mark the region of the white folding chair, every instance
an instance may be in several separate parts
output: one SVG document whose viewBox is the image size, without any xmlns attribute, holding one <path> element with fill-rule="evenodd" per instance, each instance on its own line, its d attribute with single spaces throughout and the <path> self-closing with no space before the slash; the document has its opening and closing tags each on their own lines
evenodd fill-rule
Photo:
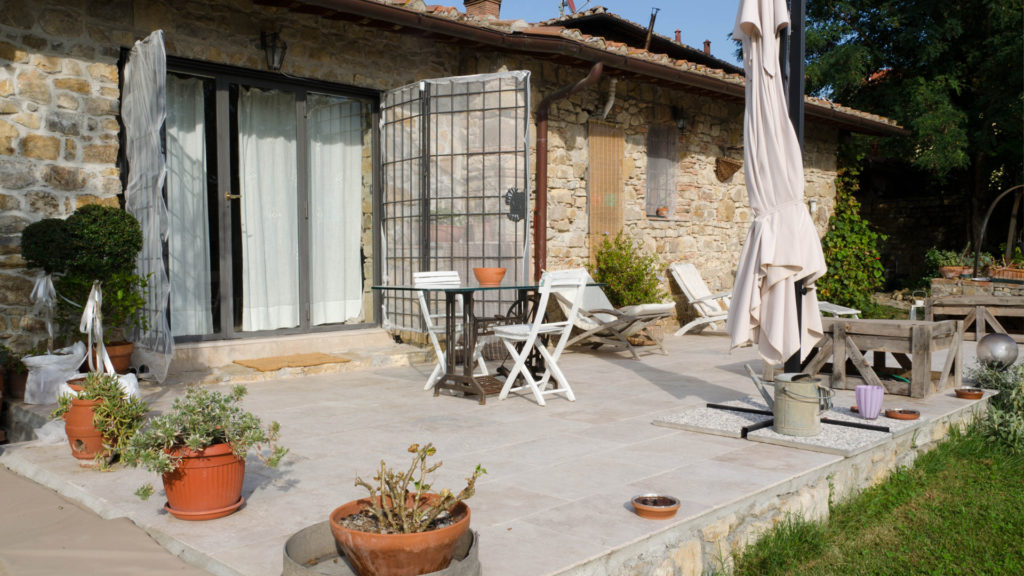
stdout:
<svg viewBox="0 0 1024 576">
<path fill-rule="evenodd" d="M 417 293 L 427 333 L 435 352 L 437 363 L 423 388 L 428 391 L 437 383 L 445 372 L 446 365 L 445 358 L 445 353 L 440 344 L 438 336 L 445 334 L 445 324 L 438 325 L 435 320 L 439 319 L 444 320 L 446 315 L 431 313 L 424 291 L 420 289 Z M 457 286 L 461 283 L 458 271 L 430 271 L 426 272 L 413 272 L 414 286 L 427 288 L 432 287 Z M 486 375 L 488 371 L 481 354 L 482 343 L 478 343 L 477 348 L 474 352 L 474 358 L 477 363 L 479 371 L 476 375 Z M 458 311 L 462 309 L 461 295 L 456 295 Z M 461 322 L 456 325 L 456 333 L 461 333 Z M 455 343 L 446 343 L 449 350 Z"/>
<path fill-rule="evenodd" d="M 508 374 L 499 396 L 500 401 L 505 399 L 509 392 L 528 388 L 539 405 L 545 406 L 544 395 L 564 394 L 568 400 L 574 401 L 575 397 L 564 374 L 557 364 L 559 358 L 569 339 L 587 281 L 587 273 L 584 268 L 570 270 L 545 272 L 541 278 L 538 290 L 539 296 L 534 313 L 535 317 L 533 323 L 498 326 L 494 327 L 494 335 L 503 342 L 515 364 Z M 571 299 L 572 305 L 566 313 L 566 320 L 557 322 L 545 322 L 545 313 L 550 295 L 557 289 L 567 300 Z M 537 350 L 544 362 L 544 372 L 538 379 L 527 369 L 526 362 L 533 348 Z M 553 349 L 549 351 L 542 335 L 557 339 Z M 523 377 L 525 384 L 513 388 L 518 377 Z M 556 384 L 556 388 L 548 389 L 553 378 Z"/>
</svg>

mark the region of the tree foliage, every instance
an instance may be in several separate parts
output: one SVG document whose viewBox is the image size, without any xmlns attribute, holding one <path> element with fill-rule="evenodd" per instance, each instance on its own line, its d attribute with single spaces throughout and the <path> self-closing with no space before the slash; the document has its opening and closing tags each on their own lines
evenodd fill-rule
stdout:
<svg viewBox="0 0 1024 576">
<path fill-rule="evenodd" d="M 828 268 L 827 273 L 817 281 L 817 289 L 822 299 L 842 305 L 864 310 L 871 309 L 871 296 L 877 290 L 881 289 L 884 283 L 884 267 L 880 261 L 880 244 L 885 241 L 885 236 L 874 231 L 869 224 L 860 214 L 860 204 L 855 197 L 858 186 L 858 171 L 856 167 L 848 167 L 840 170 L 836 180 L 837 188 L 837 205 L 829 223 L 829 228 L 821 243 Z"/>
<path fill-rule="evenodd" d="M 1024 79 L 1024 36 L 1021 32 L 1022 0 L 878 0 L 868 3 L 849 0 L 808 0 L 807 5 L 807 90 L 852 107 L 892 118 L 911 131 L 909 136 L 870 141 L 889 157 L 908 160 L 948 186 L 959 186 L 971 191 L 977 203 L 1020 181 L 1022 170 Z"/>
</svg>

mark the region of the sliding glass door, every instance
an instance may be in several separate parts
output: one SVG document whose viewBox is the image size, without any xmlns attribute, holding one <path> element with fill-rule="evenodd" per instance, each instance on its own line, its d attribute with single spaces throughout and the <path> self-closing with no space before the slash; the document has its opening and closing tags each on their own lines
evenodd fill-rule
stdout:
<svg viewBox="0 0 1024 576">
<path fill-rule="evenodd" d="M 372 99 L 311 89 L 300 85 L 278 85 L 225 75 L 204 76 L 176 71 L 168 76 L 166 138 L 168 164 L 167 199 L 170 216 L 167 247 L 168 272 L 171 280 L 171 325 L 174 336 L 186 339 L 221 338 L 272 332 L 298 332 L 373 321 L 364 304 L 369 298 L 365 255 L 371 252 L 368 239 L 372 193 Z"/>
</svg>

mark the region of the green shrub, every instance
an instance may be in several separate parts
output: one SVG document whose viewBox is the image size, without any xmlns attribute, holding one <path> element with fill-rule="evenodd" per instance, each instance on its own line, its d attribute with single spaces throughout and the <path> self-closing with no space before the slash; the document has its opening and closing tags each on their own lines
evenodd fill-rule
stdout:
<svg viewBox="0 0 1024 576">
<path fill-rule="evenodd" d="M 142 313 L 148 281 L 135 273 L 136 259 L 143 242 L 141 226 L 133 216 L 115 206 L 87 205 L 78 209 L 67 220 L 45 219 L 28 226 L 22 233 L 22 255 L 29 267 L 41 268 L 55 275 L 54 286 L 59 296 L 57 304 L 57 320 L 64 336 L 72 338 L 76 335 L 82 310 L 95 280 L 102 282 L 104 336 L 107 343 L 123 338 L 123 331 L 131 327 L 146 328 L 146 318 Z"/>
<path fill-rule="evenodd" d="M 836 177 L 837 201 L 835 211 L 830 220 L 828 230 L 822 241 L 823 250 L 828 269 L 827 273 L 816 282 L 820 299 L 863 310 L 869 307 L 872 294 L 884 286 L 884 268 L 880 260 L 880 246 L 886 239 L 885 235 L 875 232 L 867 221 L 860 214 L 860 204 L 854 196 L 859 187 L 858 180 L 859 168 L 842 168 Z"/>
<path fill-rule="evenodd" d="M 616 307 L 660 302 L 665 296 L 656 273 L 658 262 L 656 256 L 643 254 L 638 244 L 626 238 L 619 232 L 612 241 L 605 236 L 595 256 L 595 264 L 588 267 L 595 281 L 604 284 L 603 289 L 611 303 Z"/>
<path fill-rule="evenodd" d="M 982 388 L 996 390 L 1000 393 L 990 398 L 989 409 L 981 423 L 981 433 L 991 441 L 1002 443 L 1015 453 L 1024 455 L 1024 364 L 1017 363 L 1003 370 L 991 366 L 979 365 L 967 372 L 967 378 Z"/>
<path fill-rule="evenodd" d="M 32 223 L 23 229 L 21 241 L 21 254 L 28 268 L 41 268 L 48 274 L 63 272 L 67 269 L 68 247 L 68 241 L 67 220 L 55 218 L 48 218 Z"/>
<path fill-rule="evenodd" d="M 118 273 L 130 273 L 135 270 L 136 258 L 142 247 L 143 239 L 141 227 L 137 220 L 130 214 L 118 208 L 94 204 L 83 206 L 75 211 L 67 220 L 69 251 L 67 271 L 86 277 L 103 280 Z"/>
</svg>

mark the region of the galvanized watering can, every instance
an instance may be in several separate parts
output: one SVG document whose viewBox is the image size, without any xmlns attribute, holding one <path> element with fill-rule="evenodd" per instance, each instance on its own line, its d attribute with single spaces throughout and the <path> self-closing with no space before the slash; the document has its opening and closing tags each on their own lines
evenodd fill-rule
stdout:
<svg viewBox="0 0 1024 576">
<path fill-rule="evenodd" d="M 774 415 L 773 429 L 780 434 L 795 436 L 817 436 L 820 432 L 820 413 L 832 407 L 833 390 L 821 384 L 821 380 L 804 373 L 787 373 L 776 376 L 774 400 L 768 393 L 762 381 L 748 365 L 746 369 Z"/>
</svg>

